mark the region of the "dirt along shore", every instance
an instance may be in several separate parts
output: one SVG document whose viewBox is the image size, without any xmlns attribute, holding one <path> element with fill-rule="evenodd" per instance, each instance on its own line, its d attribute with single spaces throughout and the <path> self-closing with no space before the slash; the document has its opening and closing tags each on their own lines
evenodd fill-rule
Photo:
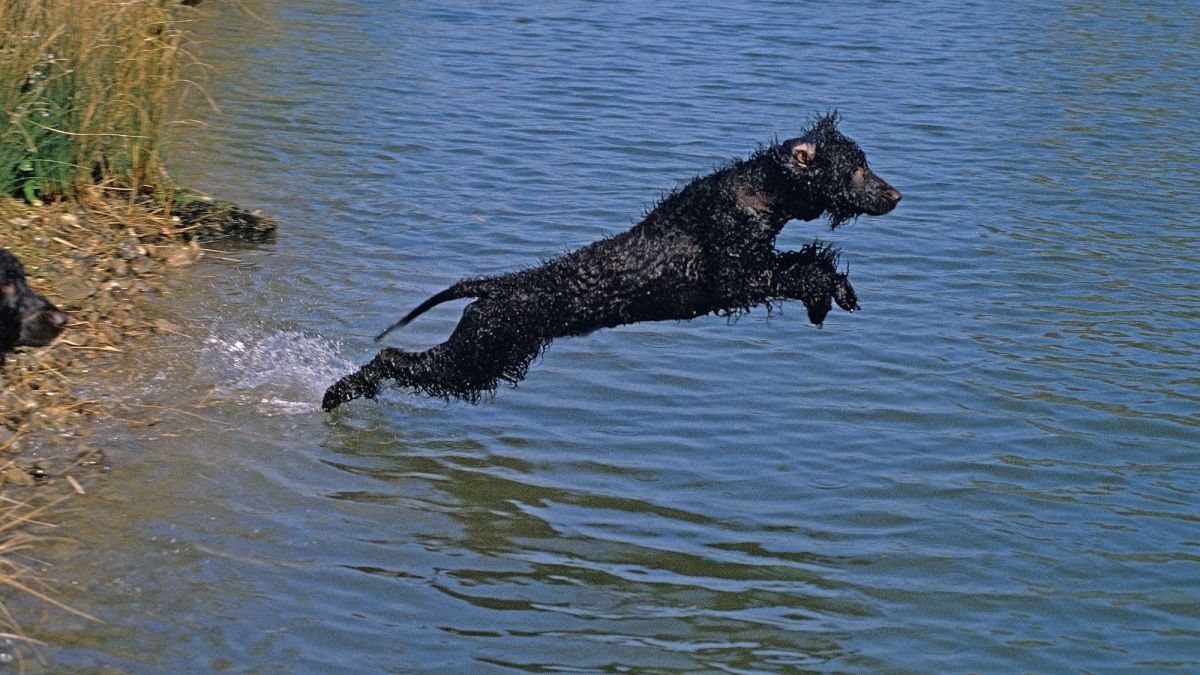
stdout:
<svg viewBox="0 0 1200 675">
<path fill-rule="evenodd" d="M 33 349 L 23 348 L 9 355 L 0 375 L 0 489 L 64 484 L 77 493 L 85 490 L 82 477 L 106 467 L 103 451 L 89 440 L 96 420 L 111 411 L 105 401 L 87 395 L 88 386 L 114 367 L 115 356 L 134 350 L 148 337 L 177 330 L 169 321 L 154 315 L 147 300 L 172 293 L 174 273 L 204 257 L 207 247 L 225 241 L 265 241 L 273 237 L 275 225 L 271 219 L 231 204 L 190 196 L 164 207 L 148 201 L 134 204 L 96 192 L 76 201 L 34 206 L 10 198 L 0 202 L 0 231 L 4 232 L 3 246 L 23 260 L 30 285 L 69 314 L 70 320 L 63 334 L 49 346 Z"/>
</svg>

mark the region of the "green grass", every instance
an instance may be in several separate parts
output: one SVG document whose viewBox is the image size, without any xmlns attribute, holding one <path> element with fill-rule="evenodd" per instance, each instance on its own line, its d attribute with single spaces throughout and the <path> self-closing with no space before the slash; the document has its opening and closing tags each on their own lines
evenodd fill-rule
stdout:
<svg viewBox="0 0 1200 675">
<path fill-rule="evenodd" d="M 160 134 L 173 107 L 185 67 L 190 62 L 176 0 L 0 0 L 0 192 L 30 201 L 74 196 L 82 187 L 97 184 L 134 190 L 160 181 Z"/>
</svg>

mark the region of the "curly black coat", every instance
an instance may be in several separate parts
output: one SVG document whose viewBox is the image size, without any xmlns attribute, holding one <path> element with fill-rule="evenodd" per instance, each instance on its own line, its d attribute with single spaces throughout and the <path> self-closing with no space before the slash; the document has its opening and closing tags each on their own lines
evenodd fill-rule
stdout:
<svg viewBox="0 0 1200 675">
<path fill-rule="evenodd" d="M 5 353 L 17 346 L 42 346 L 48 344 L 61 333 L 68 320 L 68 316 L 43 297 L 30 289 L 26 282 L 24 269 L 18 258 L 5 249 L 0 249 L 0 366 L 4 361 Z"/>
<path fill-rule="evenodd" d="M 814 325 L 822 323 L 833 302 L 851 312 L 859 307 L 846 275 L 837 271 L 838 251 L 817 242 L 787 253 L 774 250 L 775 238 L 790 219 L 812 220 L 826 214 L 832 228 L 861 214 L 878 215 L 892 211 L 902 195 L 872 172 L 860 147 L 838 131 L 836 114 L 818 119 L 803 135 L 768 147 L 690 183 L 667 196 L 633 228 L 530 269 L 495 276 L 465 279 L 430 298 L 380 335 L 377 340 L 437 304 L 458 298 L 475 298 L 446 342 L 418 354 L 387 348 L 357 372 L 341 379 L 327 390 L 322 405 L 327 411 L 357 397 L 375 397 L 384 379 L 444 398 L 458 397 L 475 403 L 502 380 L 514 384 L 523 378 L 532 360 L 555 338 L 641 321 L 684 320 L 712 313 L 728 315 L 744 312 L 755 306 L 790 299 L 802 300 Z"/>
</svg>

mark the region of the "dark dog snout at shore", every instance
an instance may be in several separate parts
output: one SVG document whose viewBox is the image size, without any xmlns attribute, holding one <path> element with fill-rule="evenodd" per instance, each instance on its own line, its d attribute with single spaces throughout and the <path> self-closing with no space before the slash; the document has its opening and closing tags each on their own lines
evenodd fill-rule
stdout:
<svg viewBox="0 0 1200 675">
<path fill-rule="evenodd" d="M 775 238 L 790 219 L 810 221 L 826 214 L 831 228 L 862 215 L 881 215 L 892 211 L 901 199 L 899 192 L 872 172 L 859 145 L 839 132 L 835 114 L 818 119 L 798 137 L 777 143 L 697 179 L 664 198 L 633 229 L 599 241 L 533 268 L 501 275 L 466 279 L 434 295 L 381 334 L 378 339 L 439 303 L 462 298 L 474 298 L 447 341 L 417 354 L 387 347 L 360 370 L 339 380 L 326 391 L 322 406 L 327 411 L 358 397 L 374 398 L 386 381 L 432 395 L 476 402 L 503 381 L 514 384 L 523 379 L 530 364 L 553 339 L 636 322 L 690 319 L 712 313 L 729 316 L 788 299 L 803 301 L 811 322 L 820 326 L 834 303 L 850 312 L 858 308 L 857 297 L 845 273 L 838 272 L 838 250 L 818 242 L 785 253 L 775 250 Z"/>
<path fill-rule="evenodd" d="M 4 354 L 18 346 L 42 346 L 50 343 L 63 331 L 69 317 L 49 301 L 29 288 L 26 282 L 24 268 L 16 256 L 4 249 L 0 249 L 0 365 L 4 360 Z"/>
</svg>

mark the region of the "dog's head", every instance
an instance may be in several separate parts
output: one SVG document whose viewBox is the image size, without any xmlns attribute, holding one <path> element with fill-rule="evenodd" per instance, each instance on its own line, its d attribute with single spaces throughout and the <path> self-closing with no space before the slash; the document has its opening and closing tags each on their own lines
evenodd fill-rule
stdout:
<svg viewBox="0 0 1200 675">
<path fill-rule="evenodd" d="M 819 119 L 801 136 L 776 145 L 775 157 L 781 167 L 785 184 L 782 189 L 787 207 L 794 218 L 810 221 L 827 213 L 831 229 L 862 214 L 880 215 L 890 212 L 902 198 L 900 192 L 873 173 L 869 167 L 865 154 L 855 142 L 837 130 L 838 115 L 833 113 Z"/>
<path fill-rule="evenodd" d="M 23 267 L 18 259 L 6 250 L 0 248 L 0 354 L 16 346 L 42 346 L 48 344 L 62 332 L 68 320 L 68 316 L 43 297 L 30 289 L 26 282 Z"/>
</svg>

